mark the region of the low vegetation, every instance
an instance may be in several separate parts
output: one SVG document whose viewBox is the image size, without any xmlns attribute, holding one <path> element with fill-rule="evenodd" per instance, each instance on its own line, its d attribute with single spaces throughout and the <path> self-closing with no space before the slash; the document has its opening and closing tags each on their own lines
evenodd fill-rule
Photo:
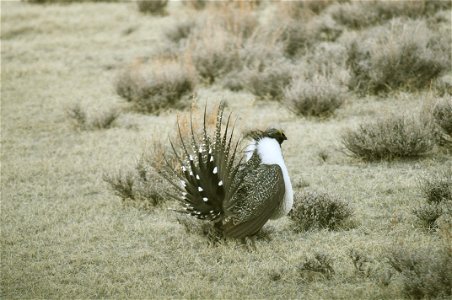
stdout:
<svg viewBox="0 0 452 300">
<path fill-rule="evenodd" d="M 356 130 L 350 130 L 345 133 L 342 138 L 343 145 L 352 155 L 368 161 L 383 160 L 391 160 L 399 158 L 414 158 L 426 155 L 432 151 L 437 141 L 431 125 L 411 117 L 393 116 L 385 119 L 381 119 L 376 122 L 366 123 L 361 124 Z"/>
<path fill-rule="evenodd" d="M 450 275 L 452 272 L 452 256 L 450 246 L 447 246 L 442 249 L 437 249 L 433 252 L 432 249 L 425 249 L 413 251 L 408 251 L 404 249 L 396 249 L 388 256 L 389 264 L 402 278 L 404 288 L 404 292 L 407 297 L 416 299 L 447 298 L 452 295 L 452 279 Z"/>
<path fill-rule="evenodd" d="M 308 280 L 313 280 L 316 276 L 321 275 L 319 276 L 330 280 L 335 273 L 333 266 L 333 262 L 332 258 L 327 255 L 323 253 L 318 252 L 315 253 L 313 258 L 306 258 L 305 261 L 298 266 L 298 269 L 303 279 Z"/>
<path fill-rule="evenodd" d="M 196 80 L 190 71 L 178 62 L 162 62 L 156 61 L 149 66 L 141 64 L 127 68 L 120 74 L 116 82 L 116 91 L 118 95 L 130 102 L 136 110 L 141 112 L 157 114 L 164 110 L 171 108 L 180 109 L 187 106 L 194 90 Z"/>
<path fill-rule="evenodd" d="M 74 104 L 67 109 L 67 114 L 69 118 L 72 122 L 75 128 L 82 130 L 87 130 L 106 129 L 110 128 L 114 126 L 116 121 L 120 114 L 117 109 L 111 109 L 107 111 L 99 112 L 97 111 L 92 114 L 88 116 L 86 110 L 82 108 L 80 104 Z"/>
<path fill-rule="evenodd" d="M 168 0 L 151 0 L 153 1 L 147 0 L 139 0 L 138 2 L 137 0 L 138 10 L 143 13 L 147 13 L 155 15 L 165 15 L 166 13 L 166 9 L 168 2 Z"/>
<path fill-rule="evenodd" d="M 303 79 L 294 80 L 290 86 L 284 91 L 284 97 L 287 104 L 295 114 L 302 116 L 323 117 L 327 117 L 333 114 L 343 103 L 345 99 L 345 94 L 342 88 L 325 78 L 319 77 L 308 81 Z"/>
<path fill-rule="evenodd" d="M 331 14 L 336 21 L 342 25 L 355 29 L 361 29 L 369 26 L 383 23 L 398 17 L 407 17 L 415 19 L 424 16 L 430 16 L 437 12 L 438 10 L 450 8 L 450 4 L 446 1 L 439 1 L 419 0 L 417 1 L 356 1 L 348 3 L 336 4 L 330 8 Z"/>
<path fill-rule="evenodd" d="M 414 210 L 415 216 L 420 220 L 424 227 L 430 230 L 438 228 L 438 224 L 437 222 L 440 217 L 444 216 L 444 218 L 452 218 L 452 170 L 444 170 L 436 173 L 428 174 L 421 178 L 419 186 L 425 202 L 422 206 Z"/>
<path fill-rule="evenodd" d="M 450 176 L 447 172 L 452 168 L 450 126 L 451 64 L 450 55 L 451 1 L 402 1 L 168 1 L 164 14 L 140 13 L 137 1 L 88 1 L 36 0 L 37 5 L 24 1 L 2 1 L 1 155 L 0 278 L 2 299 L 90 298 L 145 298 L 242 299 L 253 298 L 322 299 L 450 299 L 450 231 L 451 225 Z M 174 123 L 179 119 L 183 137 L 190 133 L 189 112 L 192 108 L 196 137 L 205 103 L 209 125 L 215 123 L 214 102 L 227 101 L 227 112 L 233 112 L 237 139 L 249 129 L 283 128 L 288 138 L 281 148 L 295 190 L 295 206 L 289 217 L 269 221 L 255 237 L 244 242 L 222 238 L 210 223 L 197 221 L 170 210 L 179 206 L 166 195 L 168 184 L 160 175 L 166 170 L 164 156 L 170 152 L 168 139 L 178 144 Z M 354 129 L 344 136 L 351 149 L 343 148 L 341 136 L 347 128 Z M 304 104 L 298 115 L 291 112 L 293 102 Z M 180 164 L 169 156 L 171 169 L 180 170 Z"/>
<path fill-rule="evenodd" d="M 444 98 L 440 100 L 434 105 L 432 113 L 434 122 L 437 124 L 440 129 L 440 142 L 443 144 L 452 143 L 452 100 Z"/>
<path fill-rule="evenodd" d="M 138 161 L 133 169 L 126 171 L 120 170 L 114 174 L 105 173 L 103 178 L 115 195 L 121 198 L 122 202 L 127 205 L 131 205 L 135 207 L 147 210 L 153 209 L 154 207 L 163 203 L 169 198 L 167 193 L 170 191 L 169 183 L 159 174 L 160 170 L 159 168 L 160 164 L 159 159 L 162 154 L 161 149 L 157 152 L 155 149 L 152 155 L 143 155 Z"/>
<path fill-rule="evenodd" d="M 411 21 L 407 22 L 396 19 L 389 24 L 376 27 L 361 34 L 350 44 L 347 63 L 351 71 L 352 76 L 349 84 L 351 88 L 364 94 L 369 93 L 385 93 L 400 88 L 410 90 L 415 90 L 427 87 L 440 73 L 450 69 L 451 55 L 451 48 L 450 31 L 445 30 L 442 35 L 429 29 L 424 21 Z"/>
<path fill-rule="evenodd" d="M 298 232 L 313 229 L 320 229 L 325 228 L 331 230 L 339 229 L 342 226 L 346 225 L 352 215 L 352 211 L 349 205 L 336 197 L 324 192 L 320 192 L 306 191 L 308 192 L 297 193 L 295 196 L 295 204 L 289 216 L 292 221 L 293 229 Z"/>
</svg>

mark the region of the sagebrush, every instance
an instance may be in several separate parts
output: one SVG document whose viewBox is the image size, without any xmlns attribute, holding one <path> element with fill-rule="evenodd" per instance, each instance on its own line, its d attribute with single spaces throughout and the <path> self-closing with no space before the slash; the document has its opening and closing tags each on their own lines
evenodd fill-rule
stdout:
<svg viewBox="0 0 452 300">
<path fill-rule="evenodd" d="M 335 196 L 333 196 L 325 192 L 305 191 L 306 192 L 296 193 L 294 206 L 289 216 L 292 221 L 292 226 L 295 231 L 304 231 L 312 229 L 320 229 L 324 228 L 332 230 L 338 229 L 342 226 L 347 225 L 352 215 L 352 210 L 346 202 L 344 202 Z"/>
<path fill-rule="evenodd" d="M 341 87 L 331 82 L 327 79 L 319 77 L 320 78 L 315 78 L 311 81 L 302 79 L 294 80 L 290 86 L 284 90 L 284 95 L 285 101 L 287 104 L 295 114 L 302 116 L 327 117 L 333 114 L 343 103 L 345 99 L 345 93 Z"/>
<path fill-rule="evenodd" d="M 433 130 L 431 124 L 416 119 L 412 117 L 398 116 L 393 116 L 373 122 L 360 124 L 358 128 L 354 130 L 348 130 L 342 137 L 343 144 L 350 154 L 368 161 L 377 160 L 392 160 L 398 158 L 413 158 L 423 156 L 432 151 L 437 141 Z"/>
<path fill-rule="evenodd" d="M 158 169 L 153 167 L 154 161 L 152 160 L 154 156 L 143 155 L 132 169 L 124 171 L 125 170 L 120 170 L 112 174 L 104 173 L 103 179 L 110 187 L 114 194 L 121 198 L 122 202 L 125 204 L 148 210 L 165 202 L 168 198 L 169 184 L 159 173 Z"/>
<path fill-rule="evenodd" d="M 349 85 L 353 90 L 363 93 L 383 93 L 398 89 L 415 90 L 428 87 L 435 78 L 443 72 L 451 69 L 451 46 L 450 31 L 445 30 L 442 36 L 430 30 L 423 21 L 412 21 L 408 23 L 397 19 L 393 21 L 388 25 L 373 28 L 359 36 L 350 44 L 347 63 L 352 75 Z"/>
<path fill-rule="evenodd" d="M 113 127 L 120 114 L 117 109 L 112 109 L 104 111 L 96 111 L 88 115 L 86 111 L 79 103 L 74 104 L 67 109 L 67 115 L 73 123 L 74 127 L 81 130 L 85 130 L 106 129 Z"/>
<path fill-rule="evenodd" d="M 137 2 L 138 10 L 143 13 L 149 13 L 155 15 L 162 15 L 166 14 L 166 9 L 168 2 L 168 0 L 141 0 Z"/>
<path fill-rule="evenodd" d="M 389 264 L 395 271 L 399 273 L 402 279 L 405 293 L 408 297 L 417 299 L 432 298 L 449 298 L 452 294 L 452 277 L 449 275 L 452 274 L 452 252 L 449 245 L 442 249 L 438 249 L 434 251 L 431 249 L 424 249 L 416 251 L 409 251 L 400 248 L 392 250 L 388 257 Z"/>
<path fill-rule="evenodd" d="M 181 64 L 176 62 L 162 62 L 156 61 L 150 64 L 150 68 L 140 65 L 127 68 L 120 74 L 116 82 L 116 92 L 122 97 L 133 104 L 133 106 L 136 110 L 141 112 L 158 114 L 163 110 L 171 108 L 180 109 L 185 107 L 189 104 L 189 100 L 195 90 L 196 79 L 192 72 Z"/>
<path fill-rule="evenodd" d="M 415 215 L 427 229 L 434 229 L 438 227 L 438 219 L 443 216 L 447 218 L 451 218 L 452 208 L 452 169 L 445 169 L 440 171 L 439 171 L 422 176 L 419 181 L 419 187 L 425 203 L 413 211 Z"/>
<path fill-rule="evenodd" d="M 321 276 L 327 279 L 331 279 L 335 272 L 333 265 L 333 260 L 329 255 L 320 252 L 316 252 L 313 258 L 305 258 L 305 261 L 298 266 L 298 269 L 301 274 L 302 278 L 309 280 L 313 279 L 316 274 Z"/>
</svg>

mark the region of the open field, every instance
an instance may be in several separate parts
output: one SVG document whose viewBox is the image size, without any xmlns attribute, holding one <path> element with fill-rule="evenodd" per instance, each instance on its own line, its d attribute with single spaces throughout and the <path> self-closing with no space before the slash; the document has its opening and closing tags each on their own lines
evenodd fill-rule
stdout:
<svg viewBox="0 0 452 300">
<path fill-rule="evenodd" d="M 437 83 L 452 76 L 450 56 L 440 63 L 428 83 L 411 80 L 406 86 L 377 82 L 377 75 L 371 74 L 365 83 L 373 89 L 349 88 L 340 75 L 336 83 L 345 89 L 343 103 L 328 116 L 306 116 L 294 113 L 286 102 L 259 98 L 253 88 L 232 91 L 225 89 L 224 75 L 210 83 L 208 78 L 196 78 L 196 98 L 200 107 L 226 102 L 228 111 L 237 116 L 240 130 L 273 126 L 283 128 L 288 139 L 282 147 L 294 187 L 299 192 L 305 190 L 324 191 L 336 195 L 351 207 L 353 213 L 350 228 L 295 232 L 288 217 L 266 223 L 262 237 L 255 241 L 256 250 L 251 250 L 239 241 L 229 240 L 213 244 L 196 230 L 188 230 L 177 221 L 178 216 L 167 208 L 177 205 L 169 200 L 147 210 L 125 204 L 113 194 L 102 176 L 134 168 L 141 153 L 150 151 L 156 141 L 165 141 L 173 133 L 178 111 L 164 109 L 157 114 L 144 113 L 116 93 L 116 82 L 124 67 L 168 49 L 170 43 L 164 33 L 181 20 L 203 12 L 195 12 L 179 3 L 170 3 L 167 16 L 156 16 L 140 13 L 135 3 L 76 3 L 68 5 L 48 5 L 1 1 L 1 297 L 5 299 L 20 298 L 273 298 L 334 299 L 394 299 L 425 294 L 410 294 L 406 289 L 406 277 L 394 270 L 389 262 L 393 251 L 437 253 L 443 249 L 450 254 L 444 264 L 447 271 L 452 268 L 450 256 L 452 240 L 450 214 L 444 214 L 437 229 L 427 231 L 413 212 L 425 202 L 419 183 L 421 177 L 436 171 L 452 169 L 452 151 L 447 146 L 435 145 L 427 154 L 412 158 L 368 161 L 349 155 L 341 141 L 344 132 L 366 122 L 401 113 L 418 118 L 439 99 L 450 101 L 450 90 Z M 88 119 L 113 109 L 119 113 L 111 128 L 98 129 L 77 127 L 67 113 L 76 104 L 86 111 Z M 450 5 L 424 17 L 398 21 L 424 31 L 440 29 L 450 33 Z M 319 252 L 329 256 L 334 270 L 332 274 L 304 271 L 301 264 Z M 362 31 L 370 36 L 387 29 L 384 22 L 372 25 L 376 32 L 344 26 L 337 43 L 346 43 Z M 275 9 L 271 4 L 252 8 L 260 22 L 266 23 Z M 310 69 L 302 63 L 313 48 L 309 45 L 291 58 L 295 67 Z M 365 257 L 361 270 L 355 267 L 349 253 L 353 250 Z M 450 272 L 443 285 L 450 297 Z M 429 21 L 444 18 L 433 26 Z M 379 67 L 379 60 L 368 64 Z"/>
</svg>

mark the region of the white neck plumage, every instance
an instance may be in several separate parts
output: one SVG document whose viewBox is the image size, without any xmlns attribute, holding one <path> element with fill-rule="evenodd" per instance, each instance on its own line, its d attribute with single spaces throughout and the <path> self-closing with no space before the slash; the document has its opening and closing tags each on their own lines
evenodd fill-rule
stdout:
<svg viewBox="0 0 452 300">
<path fill-rule="evenodd" d="M 265 137 L 256 142 L 254 139 L 247 148 L 245 152 L 246 156 L 246 160 L 250 159 L 255 150 L 259 156 L 261 160 L 261 164 L 276 164 L 280 166 L 282 171 L 285 185 L 285 193 L 284 200 L 278 211 L 274 214 L 272 218 L 275 219 L 287 215 L 292 208 L 293 204 L 293 192 L 291 183 L 288 171 L 284 161 L 280 145 L 276 139 Z"/>
</svg>

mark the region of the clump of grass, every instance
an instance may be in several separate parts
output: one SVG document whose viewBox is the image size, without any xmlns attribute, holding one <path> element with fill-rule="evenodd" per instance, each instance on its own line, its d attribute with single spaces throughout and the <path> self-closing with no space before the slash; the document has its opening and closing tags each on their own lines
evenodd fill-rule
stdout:
<svg viewBox="0 0 452 300">
<path fill-rule="evenodd" d="M 96 114 L 89 117 L 85 110 L 77 103 L 67 109 L 67 114 L 73 123 L 75 127 L 81 130 L 86 130 L 107 129 L 113 127 L 115 122 L 119 116 L 119 112 L 115 109 L 111 109 L 107 111 L 101 112 L 97 112 Z"/>
<path fill-rule="evenodd" d="M 421 179 L 420 186 L 421 191 L 428 204 L 436 204 L 440 203 L 444 201 L 452 201 L 452 170 L 447 170 L 440 172 L 431 174 Z"/>
<path fill-rule="evenodd" d="M 233 90 L 240 90 L 245 89 L 254 94 L 260 98 L 265 98 L 272 95 L 281 98 L 283 89 L 290 81 L 292 74 L 292 67 L 288 61 L 283 56 L 283 49 L 277 43 L 271 47 L 267 47 L 262 39 L 266 39 L 260 33 L 248 40 L 247 40 L 239 51 L 240 62 L 237 69 L 230 73 L 224 78 L 222 83 L 224 87 Z"/>
<path fill-rule="evenodd" d="M 444 96 L 449 95 L 447 96 L 452 96 L 452 75 L 447 74 L 437 78 L 434 83 L 434 87 L 436 91 L 440 96 Z"/>
<path fill-rule="evenodd" d="M 363 93 L 383 93 L 400 88 L 408 90 L 416 90 L 429 86 L 432 80 L 436 78 L 443 71 L 450 70 L 451 60 L 450 31 L 443 31 L 444 36 L 430 30 L 423 21 L 409 21 L 394 20 L 388 25 L 376 27 L 358 36 L 354 42 L 349 47 L 347 64 L 351 72 L 350 88 Z"/>
<path fill-rule="evenodd" d="M 118 2 L 118 0 L 25 0 L 26 2 L 36 4 L 52 4 L 56 3 L 61 4 L 66 4 L 84 2 Z"/>
<path fill-rule="evenodd" d="M 66 112 L 68 117 L 70 118 L 74 125 L 75 126 L 81 129 L 85 129 L 87 125 L 87 117 L 86 110 L 82 109 L 81 105 L 77 103 L 68 108 Z"/>
<path fill-rule="evenodd" d="M 166 13 L 166 9 L 168 2 L 168 0 L 141 0 L 137 2 L 138 8 L 138 10 L 142 13 L 148 13 L 154 15 L 165 15 Z"/>
<path fill-rule="evenodd" d="M 309 30 L 308 29 L 305 23 L 302 23 L 298 21 L 292 20 L 286 23 L 282 28 L 280 37 L 281 41 L 284 46 L 284 51 L 287 56 L 292 58 L 307 48 L 312 45 L 313 39 L 313 31 Z"/>
<path fill-rule="evenodd" d="M 414 215 L 419 219 L 424 227 L 428 230 L 432 230 L 438 228 L 437 220 L 443 215 L 443 209 L 441 205 L 433 204 L 428 204 L 418 208 L 413 211 Z"/>
<path fill-rule="evenodd" d="M 182 1 L 182 4 L 186 6 L 190 7 L 196 10 L 201 10 L 207 7 L 208 1 L 206 0 L 185 0 L 187 1 Z"/>
<path fill-rule="evenodd" d="M 293 70 L 291 65 L 286 63 L 278 64 L 277 63 L 261 68 L 248 69 L 243 71 L 242 74 L 244 88 L 255 95 L 260 99 L 281 101 L 284 96 L 284 90 L 291 83 Z"/>
<path fill-rule="evenodd" d="M 367 161 L 380 160 L 391 160 L 399 158 L 413 158 L 423 156 L 431 151 L 436 143 L 436 139 L 431 125 L 427 123 L 411 118 L 400 116 L 393 116 L 388 118 L 379 120 L 373 123 L 366 123 L 362 124 L 355 130 L 348 130 L 342 137 L 342 142 L 346 149 L 353 155 Z"/>
<path fill-rule="evenodd" d="M 158 170 L 153 167 L 154 161 L 151 161 L 152 156 L 143 155 L 132 170 L 125 172 L 121 170 L 115 174 L 106 174 L 105 172 L 103 179 L 110 187 L 114 194 L 121 198 L 122 202 L 125 204 L 144 209 L 150 209 L 166 201 L 169 188 L 167 181 L 160 176 Z"/>
<path fill-rule="evenodd" d="M 395 271 L 399 273 L 403 281 L 404 291 L 407 297 L 416 299 L 449 298 L 452 294 L 452 277 L 449 275 L 452 274 L 452 251 L 448 248 L 432 251 L 432 249 L 419 250 L 415 252 L 411 252 L 401 249 L 392 250 L 388 257 L 389 264 Z"/>
<path fill-rule="evenodd" d="M 187 39 L 190 35 L 194 28 L 195 28 L 196 24 L 193 20 L 187 19 L 189 20 L 185 20 L 178 22 L 174 25 L 166 30 L 165 33 L 166 37 L 171 41 L 175 43 L 179 43 L 182 41 Z"/>
<path fill-rule="evenodd" d="M 191 59 L 200 77 L 209 84 L 214 83 L 218 78 L 223 77 L 234 69 L 237 69 L 240 64 L 240 59 L 237 45 L 233 41 L 232 37 L 229 38 L 227 33 L 223 33 L 218 32 L 214 34 L 213 30 L 211 35 L 204 34 L 202 39 L 197 40 L 193 45 L 193 49 L 191 53 Z"/>
<path fill-rule="evenodd" d="M 285 101 L 294 113 L 301 116 L 327 117 L 333 114 L 343 103 L 345 99 L 345 93 L 338 85 L 323 77 L 318 77 L 308 81 L 304 79 L 299 79 L 293 80 L 290 86 L 284 90 L 284 95 Z"/>
<path fill-rule="evenodd" d="M 419 18 L 432 15 L 438 11 L 438 10 L 450 8 L 450 3 L 447 1 L 437 1 L 422 0 L 418 1 L 355 1 L 347 3 L 331 5 L 329 12 L 336 21 L 342 25 L 346 26 L 353 29 L 361 29 L 376 24 L 380 24 L 397 17 Z"/>
<path fill-rule="evenodd" d="M 364 276 L 369 277 L 372 271 L 372 268 L 370 264 L 372 263 L 372 259 L 362 252 L 355 249 L 351 249 L 347 252 L 350 259 L 351 259 L 355 269 L 356 273 Z"/>
<path fill-rule="evenodd" d="M 212 223 L 208 222 L 204 222 L 200 220 L 191 217 L 189 216 L 183 215 L 177 217 L 177 222 L 184 227 L 185 231 L 190 234 L 193 234 L 207 238 L 209 245 L 215 245 L 224 240 L 224 237 L 221 230 L 217 229 Z"/>
<path fill-rule="evenodd" d="M 426 202 L 424 205 L 414 210 L 414 214 L 428 230 L 438 228 L 438 224 L 437 222 L 440 217 L 444 215 L 448 216 L 452 211 L 452 170 L 445 170 L 439 172 L 430 174 L 425 176 L 420 179 L 420 189 Z"/>
<path fill-rule="evenodd" d="M 289 215 L 293 225 L 294 230 L 298 232 L 313 229 L 320 229 L 325 228 L 331 230 L 337 229 L 346 224 L 352 214 L 352 211 L 348 204 L 327 193 L 321 192 L 306 191 L 308 192 L 297 193 L 295 198 L 296 200 L 295 204 Z"/>
<path fill-rule="evenodd" d="M 316 274 L 320 274 L 322 276 L 327 279 L 331 279 L 331 278 L 335 273 L 333 266 L 333 262 L 331 258 L 326 254 L 317 252 L 315 253 L 313 258 L 306 258 L 305 261 L 298 266 L 298 269 L 302 276 L 307 279 L 312 279 Z"/>
<path fill-rule="evenodd" d="M 433 118 L 435 122 L 449 138 L 452 138 L 452 100 L 448 99 L 445 99 L 438 101 L 435 105 L 432 112 Z"/>
<path fill-rule="evenodd" d="M 193 93 L 195 85 L 195 79 L 193 74 L 181 64 L 174 62 L 160 62 L 156 61 L 151 66 L 150 70 L 142 66 L 128 68 L 120 74 L 116 82 L 116 92 L 122 97 L 133 104 L 136 110 L 141 112 L 157 114 L 164 110 L 171 108 L 180 109 L 188 105 L 190 95 Z"/>
</svg>

